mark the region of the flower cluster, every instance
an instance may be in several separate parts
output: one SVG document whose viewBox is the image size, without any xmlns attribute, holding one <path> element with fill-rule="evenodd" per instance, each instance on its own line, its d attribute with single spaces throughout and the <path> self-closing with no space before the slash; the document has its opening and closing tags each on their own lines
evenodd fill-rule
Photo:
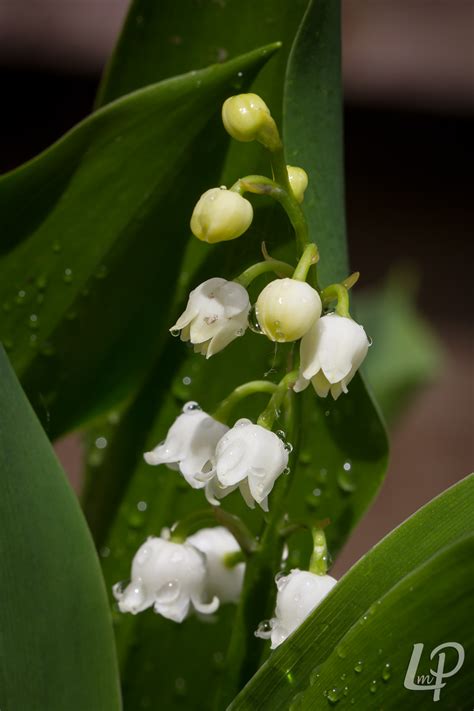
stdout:
<svg viewBox="0 0 474 711">
<path fill-rule="evenodd" d="M 113 592 L 121 611 L 136 614 L 152 607 L 156 613 L 176 622 L 181 622 L 194 610 L 198 613 L 206 615 L 214 613 L 221 603 L 234 602 L 238 599 L 242 585 L 245 565 L 241 563 L 232 568 L 226 567 L 225 557 L 238 551 L 239 547 L 235 539 L 225 527 L 202 529 L 181 544 L 169 539 L 169 531 L 163 531 L 161 537 L 150 537 L 138 550 L 133 559 L 130 584 L 124 586 L 120 583 L 114 586 Z"/>
<path fill-rule="evenodd" d="M 289 448 L 276 434 L 247 419 L 239 419 L 231 429 L 201 410 L 197 403 L 189 402 L 184 407 L 167 434 L 166 440 L 151 451 L 144 454 L 145 461 L 152 465 L 166 464 L 169 468 L 179 470 L 188 483 L 195 489 L 204 488 L 207 499 L 212 505 L 219 505 L 219 500 L 238 488 L 247 504 L 252 508 L 257 502 L 264 510 L 268 510 L 268 496 L 276 480 L 288 466 Z"/>
<path fill-rule="evenodd" d="M 369 343 L 365 330 L 350 317 L 348 290 L 357 282 L 358 274 L 321 289 L 315 268 L 320 252 L 310 239 L 302 207 L 309 177 L 301 167 L 286 165 L 279 131 L 264 100 L 252 93 L 229 97 L 222 107 L 222 119 L 227 132 L 238 141 L 258 141 L 271 153 L 273 179 L 253 174 L 240 179 L 233 185 L 210 188 L 200 197 L 191 216 L 190 227 L 197 239 L 210 244 L 235 240 L 250 230 L 255 211 L 246 193 L 274 198 L 284 209 L 295 231 L 299 261 L 293 265 L 274 259 L 263 249 L 264 261 L 252 265 L 233 279 L 211 277 L 190 291 L 186 307 L 169 331 L 194 346 L 194 351 L 210 359 L 246 333 L 252 312 L 256 318 L 252 328 L 275 344 L 299 343 L 299 362 L 290 365 L 281 382 L 253 381 L 240 385 L 208 414 L 195 402 L 188 402 L 170 427 L 164 440 L 143 456 L 148 465 L 164 465 L 180 473 L 189 486 L 204 493 L 209 504 L 208 515 L 226 525 L 195 531 L 192 515 L 158 537 L 150 537 L 138 550 L 132 562 L 130 583 L 113 588 L 120 611 L 135 614 L 149 608 L 175 622 L 182 622 L 193 610 L 202 615 L 214 614 L 221 603 L 238 601 L 245 571 L 244 558 L 257 552 L 260 544 L 239 518 L 225 512 L 220 502 L 237 489 L 250 509 L 257 505 L 277 522 L 284 519 L 284 496 L 279 495 L 276 514 L 269 504 L 269 497 L 281 475 L 289 473 L 290 446 L 282 433 L 273 429 L 282 409 L 291 423 L 292 400 L 311 383 L 318 397 L 332 396 L 335 400 L 344 393 L 368 352 Z M 256 636 L 271 639 L 272 650 L 282 643 L 323 600 L 337 582 L 327 574 L 327 551 L 323 528 L 310 524 L 314 547 L 308 570 L 292 569 L 288 575 L 278 576 L 275 616 L 257 629 Z M 239 401 L 255 393 L 268 393 L 270 401 L 255 422 L 245 417 L 231 421 L 231 411 Z M 274 275 L 259 291 L 253 309 L 248 288 L 255 279 L 270 273 Z M 281 538 L 281 558 L 284 566 L 288 549 L 282 529 L 273 529 Z M 283 495 L 289 486 L 279 482 Z M 289 361 L 297 354 L 291 350 Z"/>
</svg>

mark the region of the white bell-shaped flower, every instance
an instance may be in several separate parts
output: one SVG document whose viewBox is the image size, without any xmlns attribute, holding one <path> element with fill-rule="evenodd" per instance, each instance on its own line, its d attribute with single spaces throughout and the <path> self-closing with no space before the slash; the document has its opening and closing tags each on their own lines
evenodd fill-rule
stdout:
<svg viewBox="0 0 474 711">
<path fill-rule="evenodd" d="M 284 642 L 291 633 L 298 628 L 310 614 L 322 601 L 336 584 L 337 580 L 328 575 L 319 575 L 297 569 L 293 569 L 288 576 L 277 577 L 276 582 L 278 591 L 274 618 L 265 623 L 261 624 L 255 634 L 259 637 L 266 639 L 271 639 L 271 649 L 274 649 Z"/>
<path fill-rule="evenodd" d="M 224 527 L 218 527 L 202 529 L 189 537 L 186 541 L 205 554 L 207 561 L 206 591 L 209 597 L 217 596 L 221 603 L 230 602 L 237 602 L 240 596 L 245 569 L 245 563 L 240 563 L 230 568 L 225 563 L 225 558 L 230 554 L 240 552 L 240 547 L 233 535 Z"/>
<path fill-rule="evenodd" d="M 151 451 L 144 454 L 144 458 L 147 463 L 153 465 L 165 464 L 172 469 L 179 470 L 190 485 L 194 488 L 203 488 L 205 483 L 195 477 L 211 469 L 211 462 L 214 457 L 216 445 L 229 428 L 201 410 L 196 402 L 188 402 L 169 430 L 165 440 Z"/>
<path fill-rule="evenodd" d="M 133 559 L 131 573 L 131 581 L 123 590 L 121 584 L 114 585 L 113 592 L 121 611 L 136 614 L 152 606 L 155 612 L 176 622 L 182 622 L 193 609 L 204 614 L 211 614 L 219 608 L 219 601 L 217 597 L 207 598 L 206 583 L 207 570 L 205 556 L 189 543 L 179 544 L 162 538 L 150 537 L 138 550 Z"/>
<path fill-rule="evenodd" d="M 238 193 L 227 189 L 224 186 L 207 190 L 200 198 L 194 209 L 190 224 L 191 230 L 196 237 L 204 242 L 213 243 L 232 240 L 240 236 L 249 228 L 253 218 L 253 209 L 251 203 Z"/>
<path fill-rule="evenodd" d="M 217 498 L 223 498 L 218 494 L 219 486 L 224 496 L 238 486 L 247 504 L 253 509 L 255 501 L 267 512 L 268 508 L 268 496 L 272 489 L 276 480 L 286 469 L 288 464 L 289 448 L 277 435 L 261 426 L 254 424 L 249 419 L 240 419 L 235 424 L 219 441 L 216 448 L 213 476 L 213 492 Z"/>
<path fill-rule="evenodd" d="M 288 278 L 282 278 L 271 281 L 261 292 L 256 303 L 256 315 L 261 329 L 270 340 L 277 342 L 290 342 L 302 338 L 321 315 L 322 305 L 319 293 L 307 283 L 299 280 Z"/>
<path fill-rule="evenodd" d="M 222 278 L 211 278 L 200 285 L 190 293 L 186 309 L 170 331 L 177 334 L 181 330 L 181 340 L 191 342 L 194 346 L 194 350 L 203 354 L 208 358 L 223 349 L 234 339 L 243 335 L 248 326 L 248 314 L 250 310 L 250 302 L 248 294 L 245 288 L 235 282 L 226 280 Z"/>
<path fill-rule="evenodd" d="M 301 340 L 300 351 L 300 376 L 294 387 L 296 393 L 307 388 L 310 380 L 318 396 L 327 397 L 329 390 L 335 400 L 342 392 L 347 393 L 347 387 L 366 356 L 369 348 L 369 342 L 364 328 L 350 318 L 332 314 L 328 314 L 317 321 Z"/>
</svg>

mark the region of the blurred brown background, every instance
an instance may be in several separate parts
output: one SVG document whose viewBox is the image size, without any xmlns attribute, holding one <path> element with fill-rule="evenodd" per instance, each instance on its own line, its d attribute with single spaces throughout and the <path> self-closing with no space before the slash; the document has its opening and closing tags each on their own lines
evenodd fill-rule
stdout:
<svg viewBox="0 0 474 711">
<path fill-rule="evenodd" d="M 440 338 L 444 352 L 443 366 L 438 378 L 425 388 L 392 429 L 392 452 L 389 473 L 382 492 L 335 566 L 337 576 L 415 509 L 473 469 L 473 405 L 472 260 L 471 249 L 473 229 L 472 162 L 474 95 L 474 3 L 469 0 L 343 0 L 347 200 L 352 267 L 362 270 L 363 285 L 379 285 L 395 263 L 411 263 L 420 275 L 419 306 Z M 127 0 L 0 0 L 0 78 L 3 98 L 0 119 L 0 171 L 9 170 L 42 150 L 90 111 L 100 74 L 118 33 L 128 4 Z M 58 443 L 57 450 L 75 486 L 79 486 L 80 444 L 75 436 Z"/>
</svg>

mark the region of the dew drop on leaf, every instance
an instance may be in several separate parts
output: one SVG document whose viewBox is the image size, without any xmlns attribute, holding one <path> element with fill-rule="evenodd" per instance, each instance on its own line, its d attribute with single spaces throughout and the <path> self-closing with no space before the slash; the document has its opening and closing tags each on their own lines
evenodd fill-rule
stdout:
<svg viewBox="0 0 474 711">
<path fill-rule="evenodd" d="M 186 696 L 187 692 L 187 684 L 184 678 L 180 677 L 175 680 L 174 688 L 175 686 L 175 691 L 176 695 L 182 697 Z"/>
<path fill-rule="evenodd" d="M 377 691 L 378 685 L 377 687 L 377 682 L 376 680 L 372 680 L 371 685 L 370 683 L 369 689 L 371 693 L 375 693 Z"/>
<path fill-rule="evenodd" d="M 391 677 L 391 665 L 390 663 L 386 663 L 383 668 L 382 673 L 382 677 L 383 681 L 388 682 Z"/>
<path fill-rule="evenodd" d="M 363 660 L 362 662 L 361 660 L 357 662 L 354 667 L 354 671 L 357 673 L 361 673 L 363 670 Z"/>
<path fill-rule="evenodd" d="M 327 691 L 327 698 L 331 705 L 335 705 L 336 704 L 340 701 L 341 697 L 341 691 L 338 687 L 333 687 Z"/>
</svg>

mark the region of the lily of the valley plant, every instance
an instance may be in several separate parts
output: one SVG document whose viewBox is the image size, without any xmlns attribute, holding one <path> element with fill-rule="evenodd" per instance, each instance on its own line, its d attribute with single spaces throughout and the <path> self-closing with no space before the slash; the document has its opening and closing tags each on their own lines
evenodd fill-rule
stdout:
<svg viewBox="0 0 474 711">
<path fill-rule="evenodd" d="M 298 261 L 294 264 L 270 258 L 264 249 L 265 258 L 229 281 L 218 274 L 191 290 L 185 310 L 169 330 L 192 344 L 196 353 L 209 359 L 245 335 L 250 319 L 256 320 L 252 329 L 276 344 L 294 343 L 286 373 L 278 384 L 266 379 L 242 383 L 208 414 L 195 402 L 188 402 L 169 429 L 165 440 L 143 456 L 149 465 L 165 464 L 194 489 L 202 489 L 203 512 L 170 524 L 158 537 L 150 537 L 137 551 L 132 562 L 130 583 L 119 583 L 113 588 L 120 612 L 137 614 L 151 607 L 157 613 L 180 624 L 190 614 L 216 615 L 220 604 L 239 601 L 247 561 L 258 550 L 259 542 L 251 537 L 243 522 L 225 511 L 225 498 L 238 490 L 248 507 L 272 511 L 272 493 L 277 483 L 283 493 L 290 483 L 292 443 L 280 429 L 299 392 L 312 385 L 315 397 L 343 398 L 370 345 L 363 327 L 350 318 L 349 293 L 359 274 L 349 275 L 345 281 L 321 287 L 317 277 L 318 250 L 300 207 L 309 180 L 303 168 L 285 165 L 283 145 L 275 122 L 262 98 L 254 94 L 243 94 L 227 98 L 221 111 L 225 128 L 236 141 L 258 141 L 269 151 L 273 176 L 251 175 L 240 178 L 231 186 L 210 187 L 197 202 L 190 223 L 193 234 L 207 244 L 244 238 L 253 220 L 253 208 L 246 194 L 271 196 L 285 210 L 294 230 Z M 275 568 L 277 593 L 274 617 L 254 630 L 257 636 L 271 639 L 271 649 L 281 645 L 333 588 L 337 581 L 327 574 L 328 556 L 323 525 L 316 523 L 308 532 L 314 542 L 309 570 L 291 569 L 286 576 Z M 248 418 L 233 419 L 234 406 L 256 393 L 269 394 L 268 403 L 255 422 Z M 248 290 L 251 283 L 271 274 L 273 280 L 262 286 L 253 308 Z M 284 521 L 289 535 L 298 527 L 298 522 Z M 274 535 L 286 537 L 280 529 Z"/>
</svg>

